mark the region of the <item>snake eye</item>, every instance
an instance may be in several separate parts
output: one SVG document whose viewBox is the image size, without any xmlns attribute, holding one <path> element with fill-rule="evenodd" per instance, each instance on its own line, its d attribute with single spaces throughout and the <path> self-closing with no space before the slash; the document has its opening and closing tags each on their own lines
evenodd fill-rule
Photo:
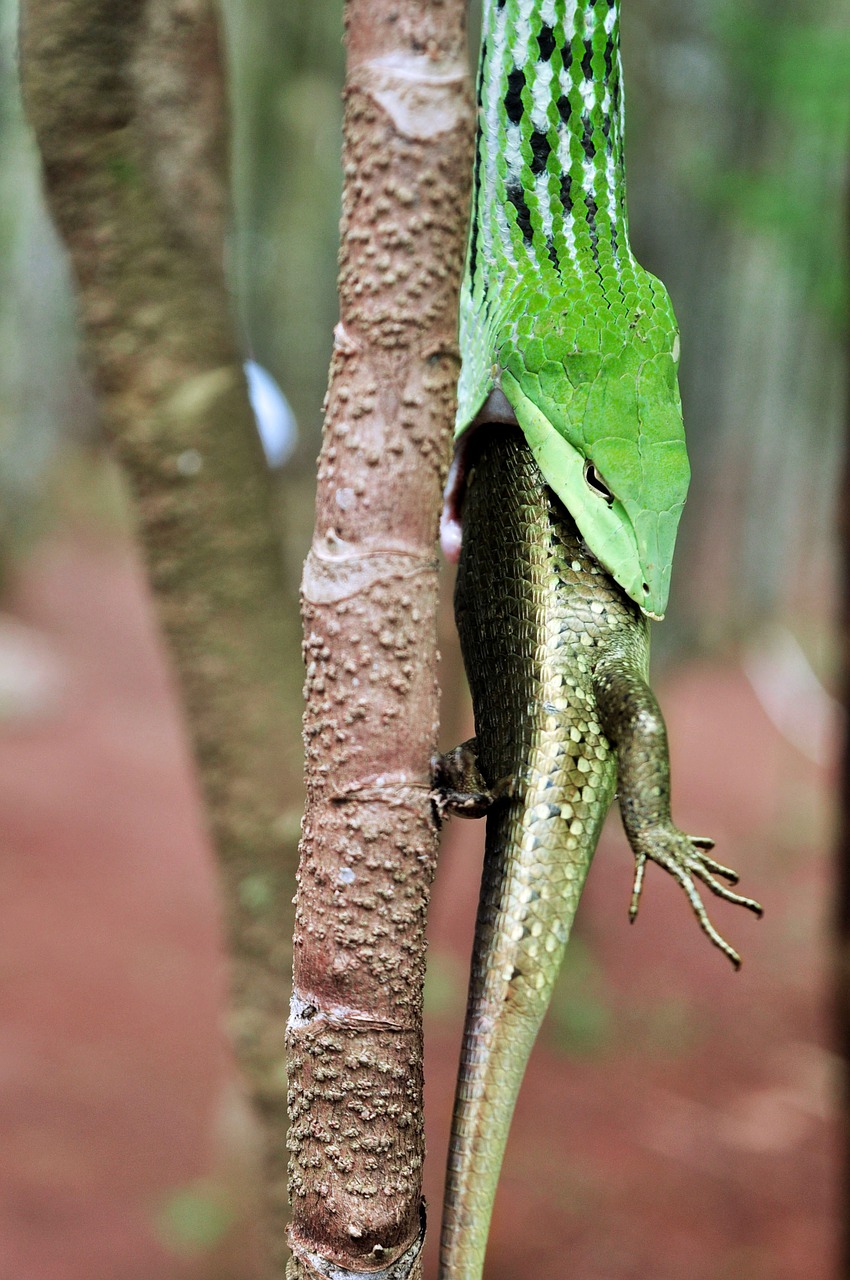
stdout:
<svg viewBox="0 0 850 1280">
<path fill-rule="evenodd" d="M 601 478 L 592 461 L 586 461 L 584 469 L 584 476 L 589 488 L 600 496 L 605 499 L 609 506 L 612 505 L 615 499 L 613 494 Z"/>
</svg>

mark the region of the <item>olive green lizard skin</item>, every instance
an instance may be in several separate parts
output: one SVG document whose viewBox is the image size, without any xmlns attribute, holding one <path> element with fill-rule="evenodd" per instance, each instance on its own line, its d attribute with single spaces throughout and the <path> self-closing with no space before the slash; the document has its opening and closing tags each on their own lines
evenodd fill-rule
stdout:
<svg viewBox="0 0 850 1280">
<path fill-rule="evenodd" d="M 477 433 L 463 511 L 463 535 L 455 604 L 463 652 L 473 698 L 481 794 L 491 793 L 483 878 L 447 1178 L 440 1275 L 443 1280 L 477 1280 L 481 1275 L 494 1195 L 513 1110 L 531 1048 L 548 1005 L 597 840 L 617 786 L 624 824 L 638 865 L 633 911 L 647 857 L 660 862 L 684 885 L 705 930 L 737 965 L 738 958 L 709 923 L 692 880 L 697 876 L 718 895 L 756 910 L 758 905 L 718 885 L 711 872 L 735 878 L 703 852 L 712 842 L 686 836 L 670 822 L 668 746 L 663 719 L 648 684 L 649 625 L 639 608 L 590 555 L 569 514 L 543 480 L 521 431 L 504 426 Z"/>
</svg>

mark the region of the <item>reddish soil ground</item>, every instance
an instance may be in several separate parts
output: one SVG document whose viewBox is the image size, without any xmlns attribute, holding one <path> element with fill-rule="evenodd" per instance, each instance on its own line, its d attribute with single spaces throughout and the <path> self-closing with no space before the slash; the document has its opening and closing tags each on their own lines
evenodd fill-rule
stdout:
<svg viewBox="0 0 850 1280">
<path fill-rule="evenodd" d="M 126 549 L 78 539 L 45 547 L 33 560 L 11 607 L 49 646 L 55 676 L 37 714 L 13 716 L 0 725 L 0 865 L 4 920 L 0 947 L 0 1280 L 158 1280 L 253 1275 L 250 1232 L 227 1254 L 227 1225 L 246 1195 L 221 1123 L 233 1130 L 232 1066 L 221 1036 L 225 981 L 214 874 L 182 728 L 136 561 Z M 719 853 L 767 908 L 762 923 L 733 908 L 712 904 L 712 917 L 746 957 L 738 976 L 701 935 L 679 890 L 650 869 L 639 921 L 629 928 L 630 855 L 616 821 L 610 822 L 593 868 L 569 960 L 518 1106 L 494 1223 L 487 1280 L 824 1280 L 834 1274 L 834 1061 L 828 1049 L 827 918 L 830 777 L 807 761 L 772 728 L 739 670 L 694 665 L 660 688 L 672 738 L 676 818 L 687 829 L 716 836 Z M 433 1277 L 439 1200 L 480 857 L 480 823 L 451 826 L 435 887 L 428 1003 L 429 1277 Z M 211 1264 L 206 1245 L 223 1240 Z"/>
<path fill-rule="evenodd" d="M 35 629 L 31 649 L 42 666 L 48 691 L 0 725 L 0 877 L 3 906 L 0 939 L 0 1266 L 1 1280 L 173 1280 L 187 1276 L 251 1276 L 255 1249 L 242 1232 L 245 1265 L 233 1270 L 226 1259 L 230 1222 L 242 1214 L 232 1133 L 241 1123 L 230 1061 L 222 1033 L 225 977 L 213 866 L 179 716 L 136 559 L 128 549 L 79 541 L 46 548 L 31 564 L 14 601 L 16 617 Z M 22 637 L 8 618 L 0 630 L 0 663 Z"/>
</svg>

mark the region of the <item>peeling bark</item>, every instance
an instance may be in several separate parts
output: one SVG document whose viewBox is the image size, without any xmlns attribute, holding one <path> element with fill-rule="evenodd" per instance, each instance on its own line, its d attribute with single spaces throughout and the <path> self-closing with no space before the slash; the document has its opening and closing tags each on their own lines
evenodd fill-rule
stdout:
<svg viewBox="0 0 850 1280">
<path fill-rule="evenodd" d="M 308 681 L 304 733 L 307 756 L 307 789 L 296 912 L 294 998 L 289 1026 L 292 1278 L 353 1272 L 402 1277 L 420 1275 L 422 1124 L 422 992 L 425 918 L 438 838 L 428 767 L 437 731 L 435 542 L 441 490 L 448 458 L 458 364 L 456 318 L 471 159 L 472 128 L 461 0 L 347 0 L 347 61 L 340 303 L 320 459 L 315 534 L 304 572 L 302 604 Z"/>
<path fill-rule="evenodd" d="M 215 6 L 206 0 L 26 0 L 22 3 L 21 64 L 26 108 L 40 144 L 49 206 L 69 251 L 78 287 L 87 359 L 104 423 L 130 478 L 156 603 L 180 681 L 214 839 L 220 856 L 235 965 L 237 1049 L 263 1110 L 281 1255 L 283 1251 L 284 1095 L 279 1037 L 288 989 L 289 880 L 280 814 L 300 800 L 297 713 L 300 667 L 285 656 L 297 651 L 295 609 L 287 600 L 264 460 L 258 443 L 230 318 L 223 266 L 226 205 L 226 109 Z M 263 884 L 262 919 L 244 887 L 248 877 Z"/>
</svg>

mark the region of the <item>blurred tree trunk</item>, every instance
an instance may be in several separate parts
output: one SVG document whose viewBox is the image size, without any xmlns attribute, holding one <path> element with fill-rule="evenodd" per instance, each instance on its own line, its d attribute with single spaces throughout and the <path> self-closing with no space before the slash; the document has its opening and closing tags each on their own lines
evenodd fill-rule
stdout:
<svg viewBox="0 0 850 1280">
<path fill-rule="evenodd" d="M 840 630 L 843 696 L 842 700 L 845 712 L 844 740 L 840 764 L 837 860 L 837 880 L 835 1002 L 837 1047 L 842 1061 L 839 1113 L 841 1120 L 840 1242 L 839 1275 L 845 1280 L 850 1279 L 850 734 L 847 729 L 850 724 L 850 456 L 845 463 L 839 510 L 839 527 L 841 558 Z"/>
<path fill-rule="evenodd" d="M 423 1234 L 422 993 L 425 918 L 438 838 L 429 774 L 438 716 L 436 671 L 437 519 L 448 451 L 457 372 L 456 317 L 470 172 L 472 135 L 462 0 L 346 0 L 347 62 L 340 304 L 320 461 L 315 532 L 302 583 L 308 702 L 305 717 L 307 792 L 296 913 L 293 1009 L 289 1024 L 292 1212 L 290 1278 L 355 1273 L 418 1277 Z"/>
<path fill-rule="evenodd" d="M 835 1012 L 837 1046 L 843 1065 L 840 1089 L 841 1153 L 839 1276 L 844 1280 L 850 1280 L 850 416 L 845 425 L 845 447 L 842 481 L 839 493 L 838 522 L 840 582 L 839 611 L 840 645 L 844 723 L 842 752 L 840 762 L 838 839 L 837 844 Z M 847 186 L 845 204 L 845 232 L 850 248 L 850 186 Z M 846 369 L 850 375 L 850 349 L 847 349 Z"/>
<path fill-rule="evenodd" d="M 21 67 L 26 107 L 40 146 L 49 205 L 70 254 L 78 289 L 86 355 L 106 429 L 130 478 L 156 604 L 180 682 L 214 841 L 219 854 L 234 963 L 236 1045 L 264 1119 L 277 1246 L 283 1251 L 285 1091 L 281 1041 L 288 1000 L 290 867 L 284 817 L 300 800 L 300 747 L 297 730 L 301 668 L 297 659 L 296 610 L 286 596 L 271 515 L 269 485 L 233 333 L 223 263 L 227 198 L 227 119 L 216 10 L 208 0 L 22 0 Z"/>
</svg>

